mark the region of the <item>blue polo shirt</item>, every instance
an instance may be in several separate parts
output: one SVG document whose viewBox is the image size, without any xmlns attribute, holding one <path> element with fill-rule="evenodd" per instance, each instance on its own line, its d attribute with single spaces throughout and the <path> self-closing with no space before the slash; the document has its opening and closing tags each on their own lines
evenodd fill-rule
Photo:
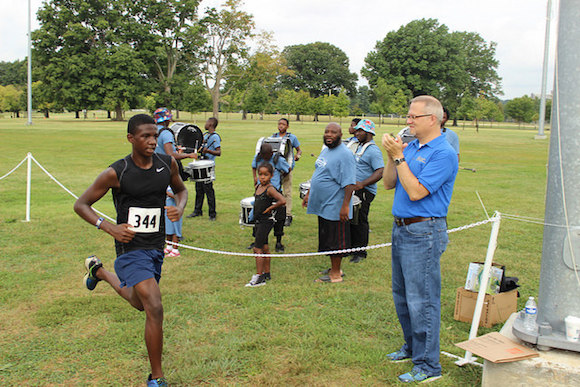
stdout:
<svg viewBox="0 0 580 387">
<path fill-rule="evenodd" d="M 290 169 L 289 165 L 284 157 L 278 157 L 272 156 L 267 162 L 272 165 L 274 169 L 274 173 L 271 179 L 271 183 L 278 191 L 282 192 L 281 181 L 281 173 L 288 173 Z M 257 169 L 260 164 L 265 161 L 257 153 L 253 160 L 251 165 L 253 169 Z M 277 159 L 276 163 L 273 159 Z"/>
<path fill-rule="evenodd" d="M 166 155 L 168 153 L 166 153 L 164 148 L 164 144 L 169 143 L 173 144 L 172 145 L 173 152 L 175 152 L 176 151 L 174 134 L 169 130 L 161 130 L 163 129 L 163 125 L 157 125 L 158 131 L 158 132 L 161 131 L 157 139 L 157 143 L 156 147 L 155 152 L 158 153 Z"/>
<path fill-rule="evenodd" d="M 378 169 L 384 167 L 382 152 L 373 140 L 369 141 L 371 143 L 359 157 L 359 153 L 365 144 L 359 144 L 355 153 L 356 165 L 356 181 L 362 181 L 368 178 Z M 377 192 L 377 184 L 374 183 L 365 187 L 363 187 L 375 196 Z"/>
<path fill-rule="evenodd" d="M 411 201 L 407 193 L 397 178 L 392 210 L 392 215 L 403 218 L 419 217 L 442 217 L 447 216 L 448 208 L 452 195 L 454 183 L 458 169 L 457 154 L 442 134 L 421 147 L 417 139 L 413 140 L 403 151 L 406 161 L 412 173 L 429 192 L 427 196 L 417 201 Z"/>
<path fill-rule="evenodd" d="M 328 220 L 335 221 L 340 220 L 340 212 L 344 199 L 345 191 L 345 187 L 356 182 L 356 162 L 353 153 L 342 143 L 336 147 L 331 149 L 327 147 L 322 150 L 315 163 L 315 170 L 311 180 L 311 185 L 307 209 L 307 214 L 314 214 Z M 352 218 L 352 199 L 349 212 L 349 218 Z"/>
<path fill-rule="evenodd" d="M 204 139 L 205 145 L 208 149 L 213 151 L 220 147 L 221 147 L 221 140 L 219 135 L 215 132 L 214 133 L 210 135 L 211 134 L 207 131 L 204 135 Z M 203 155 L 205 159 L 212 160 L 216 160 L 214 159 L 218 156 L 208 153 L 204 153 Z"/>
<path fill-rule="evenodd" d="M 291 151 L 292 153 L 292 168 L 293 170 L 295 166 L 294 155 L 294 148 L 298 148 L 300 146 L 300 142 L 294 134 L 287 132 L 284 136 L 288 136 L 288 140 L 292 147 Z M 281 137 L 279 132 L 273 134 L 272 137 Z"/>
</svg>

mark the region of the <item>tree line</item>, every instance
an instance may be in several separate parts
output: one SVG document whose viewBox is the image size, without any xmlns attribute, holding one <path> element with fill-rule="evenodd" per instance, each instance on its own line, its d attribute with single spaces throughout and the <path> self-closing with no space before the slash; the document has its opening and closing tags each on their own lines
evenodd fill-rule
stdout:
<svg viewBox="0 0 580 387">
<path fill-rule="evenodd" d="M 448 27 L 434 19 L 415 20 L 386 35 L 366 57 L 361 73 L 370 86 L 357 86 L 358 75 L 349 71 L 349 58 L 341 49 L 329 43 L 321 42 L 288 46 L 279 51 L 269 33 L 256 33 L 253 16 L 242 9 L 241 0 L 226 0 L 220 9 L 208 8 L 200 14 L 198 0 L 78 0 L 47 0 L 37 14 L 41 27 L 33 33 L 33 108 L 46 114 L 66 110 L 76 112 L 76 117 L 88 109 L 107 110 L 113 119 L 123 120 L 125 110 L 140 108 L 151 110 L 163 105 L 175 111 L 212 111 L 216 117 L 220 112 L 241 111 L 243 115 L 273 113 L 294 114 L 299 121 L 301 115 L 328 115 L 342 117 L 349 115 L 405 115 L 410 97 L 422 94 L 430 94 L 440 99 L 456 119 L 502 121 L 507 116 L 521 122 L 537 121 L 537 100 L 526 96 L 503 104 L 499 98 L 502 93 L 494 42 L 486 42 L 478 33 L 449 31 Z M 17 115 L 26 105 L 26 60 L 0 63 L 0 111 L 10 111 Z"/>
</svg>

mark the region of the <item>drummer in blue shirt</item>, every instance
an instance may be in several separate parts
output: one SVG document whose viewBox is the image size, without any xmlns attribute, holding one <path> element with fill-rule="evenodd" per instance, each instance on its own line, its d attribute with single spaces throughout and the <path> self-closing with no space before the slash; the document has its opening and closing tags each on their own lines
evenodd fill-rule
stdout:
<svg viewBox="0 0 580 387">
<path fill-rule="evenodd" d="M 291 144 L 293 157 L 292 164 L 290 167 L 290 172 L 283 176 L 282 185 L 283 194 L 286 200 L 286 215 L 285 226 L 290 226 L 292 222 L 292 171 L 295 166 L 295 162 L 300 159 L 302 152 L 300 148 L 300 143 L 295 135 L 287 131 L 290 122 L 285 118 L 281 118 L 278 122 L 278 133 L 274 133 L 271 137 L 287 137 L 290 144 Z M 296 149 L 296 153 L 294 156 L 294 149 Z"/>
<path fill-rule="evenodd" d="M 157 145 L 155 151 L 157 153 L 173 156 L 176 160 L 180 160 L 188 158 L 192 158 L 197 159 L 197 153 L 185 153 L 179 152 L 175 146 L 175 135 L 169 127 L 172 117 L 171 113 L 167 108 L 163 107 L 155 110 L 154 117 L 157 125 L 158 133 Z"/>
<path fill-rule="evenodd" d="M 195 208 L 193 212 L 186 217 L 191 218 L 201 216 L 204 196 L 207 196 L 209 217 L 209 221 L 215 221 L 217 215 L 216 208 L 215 192 L 213 186 L 213 181 L 205 182 L 196 182 L 196 193 Z M 221 137 L 215 132 L 218 125 L 218 121 L 216 117 L 211 117 L 206 121 L 205 128 L 207 131 L 204 135 L 204 140 L 202 149 L 200 153 L 205 160 L 215 160 L 215 158 L 221 156 Z"/>
<path fill-rule="evenodd" d="M 354 129 L 354 134 L 358 141 L 357 149 L 355 149 L 356 171 L 356 181 L 354 194 L 361 200 L 361 206 L 358 212 L 358 220 L 350 224 L 351 234 L 351 245 L 353 248 L 358 247 L 364 247 L 368 245 L 369 233 L 369 216 L 370 206 L 377 193 L 377 182 L 382 179 L 384 164 L 382 153 L 380 149 L 373 139 L 375 135 L 375 125 L 370 119 L 363 119 L 358 122 Z M 357 263 L 366 258 L 367 254 L 367 250 L 364 250 L 353 253 L 350 263 Z"/>
</svg>

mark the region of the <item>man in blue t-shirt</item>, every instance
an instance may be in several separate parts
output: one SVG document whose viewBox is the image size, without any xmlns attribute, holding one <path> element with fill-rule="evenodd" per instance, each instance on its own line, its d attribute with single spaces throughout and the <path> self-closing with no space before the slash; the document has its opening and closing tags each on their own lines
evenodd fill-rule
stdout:
<svg viewBox="0 0 580 387">
<path fill-rule="evenodd" d="M 352 219 L 352 194 L 355 188 L 356 178 L 356 164 L 353 153 L 341 142 L 342 134 L 341 127 L 336 123 L 331 123 L 326 126 L 323 138 L 326 147 L 322 150 L 315 163 L 315 170 L 311 180 L 311 186 L 302 203 L 303 207 L 307 207 L 307 213 L 317 215 L 319 228 L 319 251 L 332 251 L 350 249 L 350 219 Z M 330 254 L 331 268 L 324 273 L 316 282 L 342 282 L 341 261 L 346 254 Z"/>
<path fill-rule="evenodd" d="M 369 230 L 369 223 L 368 219 L 371 203 L 374 199 L 377 193 L 377 183 L 382 177 L 384 166 L 383 156 L 381 151 L 374 141 L 375 131 L 375 125 L 371 120 L 363 119 L 354 127 L 354 133 L 358 143 L 355 153 L 356 167 L 356 182 L 354 194 L 361 200 L 360 209 L 359 208 L 357 219 L 354 219 L 350 227 L 352 248 L 368 246 Z M 367 251 L 364 250 L 355 252 L 349 262 L 356 263 L 367 257 Z"/>
<path fill-rule="evenodd" d="M 295 162 L 300 159 L 302 152 L 300 147 L 300 143 L 294 134 L 287 132 L 289 125 L 289 121 L 285 118 L 281 118 L 278 122 L 278 133 L 274 133 L 271 137 L 287 137 L 292 150 L 293 158 L 291 168 L 289 172 L 283 176 L 282 183 L 283 194 L 286 200 L 286 211 L 287 213 L 285 223 L 286 226 L 290 226 L 292 222 L 292 171 L 295 166 Z M 296 149 L 296 153 L 294 156 L 294 149 Z"/>
<path fill-rule="evenodd" d="M 274 155 L 271 145 L 267 143 L 263 143 L 258 154 L 255 155 L 251 165 L 253 174 L 254 184 L 255 188 L 258 184 L 257 169 L 260 164 L 265 161 L 272 165 L 275 170 L 270 182 L 278 192 L 282 192 L 282 184 L 283 176 L 290 172 L 291 168 L 285 158 L 278 154 Z M 284 234 L 284 227 L 287 214 L 285 206 L 281 206 L 276 209 L 275 217 L 274 234 L 277 240 L 275 247 L 275 252 L 285 252 L 285 247 L 282 243 L 282 238 Z M 247 248 L 250 249 L 254 247 L 253 243 Z"/>
<path fill-rule="evenodd" d="M 441 286 L 440 257 L 445 250 L 448 242 L 446 217 L 458 168 L 457 154 L 441 133 L 440 124 L 443 117 L 443 110 L 439 101 L 432 96 L 419 96 L 412 100 L 406 117 L 411 133 L 417 137 L 405 147 L 399 135 L 396 139 L 385 133 L 382 144 L 389 155 L 383 175 L 383 182 L 386 189 L 395 189 L 392 210 L 394 217 L 392 233 L 392 290 L 394 303 L 403 332 L 405 343 L 400 349 L 387 355 L 388 359 L 396 362 L 411 359 L 414 364 L 412 371 L 399 376 L 399 380 L 406 382 L 420 382 L 433 380 L 441 377 L 439 341 L 440 330 Z"/>
<path fill-rule="evenodd" d="M 204 195 L 207 196 L 209 219 L 211 221 L 215 221 L 217 216 L 216 209 L 215 191 L 213 187 L 213 181 L 205 182 L 196 182 L 196 198 L 194 211 L 185 217 L 190 218 L 197 217 L 202 215 L 202 208 L 204 199 Z M 211 117 L 206 121 L 205 128 L 207 131 L 204 135 L 204 140 L 201 152 L 200 152 L 203 159 L 210 160 L 215 160 L 215 158 L 221 156 L 221 137 L 215 132 L 218 125 L 218 121 L 216 117 Z"/>
<path fill-rule="evenodd" d="M 345 141 L 347 142 L 354 141 L 358 141 L 356 136 L 355 133 L 355 128 L 361 120 L 360 118 L 354 118 L 351 122 L 349 128 L 349 133 L 350 137 Z"/>
<path fill-rule="evenodd" d="M 450 129 L 445 127 L 446 123 L 450 117 L 449 110 L 445 107 L 443 107 L 444 112 L 442 121 L 440 126 L 442 135 L 444 135 L 449 143 L 455 151 L 457 155 L 458 163 L 460 160 L 460 147 L 458 135 Z"/>
<path fill-rule="evenodd" d="M 155 110 L 154 115 L 158 131 L 158 137 L 155 152 L 158 153 L 173 156 L 180 164 L 182 159 L 189 158 L 197 159 L 197 153 L 184 153 L 178 152 L 175 143 L 175 135 L 169 127 L 172 117 L 171 113 L 167 108 L 163 107 Z"/>
</svg>

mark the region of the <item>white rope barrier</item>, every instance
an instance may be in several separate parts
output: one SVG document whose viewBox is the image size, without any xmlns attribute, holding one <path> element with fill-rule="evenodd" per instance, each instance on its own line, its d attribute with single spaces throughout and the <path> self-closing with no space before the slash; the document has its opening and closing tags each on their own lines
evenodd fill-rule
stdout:
<svg viewBox="0 0 580 387">
<path fill-rule="evenodd" d="M 301 253 L 271 254 L 266 254 L 244 253 L 238 252 L 217 250 L 204 248 L 178 243 L 167 242 L 168 243 L 183 248 L 201 252 L 222 255 L 249 257 L 274 257 L 279 258 L 302 257 L 320 256 L 327 255 L 346 255 L 360 251 L 377 249 L 391 246 L 391 243 L 385 243 L 361 247 L 339 250 L 319 252 Z M 29 154 L 15 167 L 5 175 L 0 178 L 0 180 L 10 175 L 29 158 L 51 179 L 59 186 L 77 200 L 79 197 L 66 187 L 60 182 L 45 168 L 36 160 L 32 154 Z M 492 217 L 481 221 L 466 225 L 450 229 L 447 231 L 449 234 L 477 227 L 494 221 L 494 217 Z M 501 214 L 505 218 L 520 221 L 535 223 L 558 227 L 567 227 L 565 226 L 548 224 L 536 221 L 539 218 L 523 217 L 516 215 Z M 100 211 L 93 208 L 96 212 L 110 221 L 115 222 L 113 218 Z"/>
<path fill-rule="evenodd" d="M 167 243 L 176 246 L 201 252 L 225 255 L 252 257 L 274 257 L 278 258 L 295 257 L 304 257 L 328 255 L 348 255 L 353 252 L 376 249 L 386 247 L 390 247 L 392 243 L 386 243 L 367 246 L 347 249 L 329 251 L 305 253 L 272 254 L 266 254 L 244 253 L 208 249 L 167 241 Z M 452 233 L 465 230 L 483 225 L 495 221 L 494 216 L 492 218 L 448 230 L 447 233 Z"/>
<path fill-rule="evenodd" d="M 10 175 L 22 165 L 28 158 L 28 156 L 26 156 L 23 160 L 10 171 L 6 174 L 4 176 L 0 177 L 0 181 L 1 180 L 9 176 Z"/>
</svg>

